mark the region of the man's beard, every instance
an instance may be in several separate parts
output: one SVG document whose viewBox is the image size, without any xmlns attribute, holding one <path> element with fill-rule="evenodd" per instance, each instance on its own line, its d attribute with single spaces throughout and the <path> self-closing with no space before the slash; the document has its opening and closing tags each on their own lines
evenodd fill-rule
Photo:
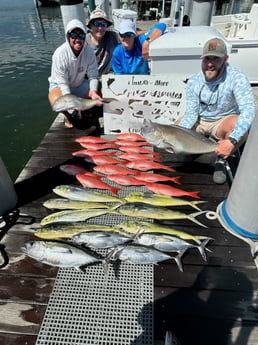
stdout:
<svg viewBox="0 0 258 345">
<path fill-rule="evenodd" d="M 213 70 L 208 69 L 208 70 L 206 69 L 204 73 L 205 77 L 205 80 L 208 81 L 208 82 L 217 80 L 223 73 L 225 67 L 225 63 L 224 62 L 218 70 L 213 69 Z M 211 76 L 207 75 L 207 72 L 212 72 L 212 75 Z"/>
</svg>

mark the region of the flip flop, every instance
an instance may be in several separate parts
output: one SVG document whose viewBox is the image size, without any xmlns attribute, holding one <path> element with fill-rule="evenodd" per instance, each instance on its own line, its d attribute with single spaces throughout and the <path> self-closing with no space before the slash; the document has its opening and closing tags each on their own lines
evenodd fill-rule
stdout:
<svg viewBox="0 0 258 345">
<path fill-rule="evenodd" d="M 66 128 L 73 128 L 73 124 L 72 123 L 68 117 L 64 115 L 64 124 Z"/>
</svg>

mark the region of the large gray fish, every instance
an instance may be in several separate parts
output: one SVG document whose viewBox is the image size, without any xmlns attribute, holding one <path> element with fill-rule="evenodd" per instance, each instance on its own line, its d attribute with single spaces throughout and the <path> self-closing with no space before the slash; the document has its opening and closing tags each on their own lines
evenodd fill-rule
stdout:
<svg viewBox="0 0 258 345">
<path fill-rule="evenodd" d="M 23 252 L 30 257 L 38 261 L 52 266 L 68 268 L 80 268 L 80 267 L 95 263 L 104 263 L 104 259 L 99 256 L 92 253 L 88 253 L 86 250 L 78 248 L 72 245 L 73 244 L 55 242 L 43 241 L 32 241 L 24 244 L 21 248 L 22 252 Z"/>
<path fill-rule="evenodd" d="M 83 232 L 79 234 L 74 235 L 71 240 L 76 243 L 78 244 L 82 244 L 98 249 L 111 248 L 115 246 L 123 244 L 131 240 L 130 236 L 123 235 L 115 231 L 108 231 L 110 232 L 102 231 L 92 231 L 90 232 Z"/>
<path fill-rule="evenodd" d="M 153 248 L 146 246 L 134 244 L 129 245 L 125 245 L 119 246 L 115 249 L 113 254 L 114 258 L 134 264 L 156 264 L 162 261 L 170 260 L 171 259 L 175 260 L 177 264 L 180 271 L 184 271 L 183 270 L 181 263 L 177 256 L 175 257 L 169 255 Z"/>
<path fill-rule="evenodd" d="M 206 253 L 205 252 L 205 248 L 210 239 L 205 240 L 199 245 L 194 244 L 186 241 L 175 236 L 160 234 L 162 233 L 143 233 L 135 236 L 134 242 L 143 245 L 150 246 L 158 250 L 166 252 L 176 252 L 180 254 L 181 258 L 185 252 L 189 249 L 194 248 L 198 249 L 203 259 L 207 261 Z"/>
<path fill-rule="evenodd" d="M 89 109 L 93 107 L 98 104 L 108 103 L 115 99 L 103 99 L 103 101 L 95 99 L 89 99 L 81 98 L 75 95 L 71 94 L 67 94 L 57 98 L 52 107 L 53 111 L 60 112 L 62 111 L 75 110 L 81 111 Z"/>
<path fill-rule="evenodd" d="M 145 140 L 150 143 L 157 147 L 165 150 L 170 153 L 193 154 L 200 154 L 213 152 L 218 148 L 218 144 L 214 142 L 197 132 L 193 130 L 174 125 L 164 125 L 156 123 L 145 119 L 143 125 L 141 129 L 141 133 Z"/>
</svg>

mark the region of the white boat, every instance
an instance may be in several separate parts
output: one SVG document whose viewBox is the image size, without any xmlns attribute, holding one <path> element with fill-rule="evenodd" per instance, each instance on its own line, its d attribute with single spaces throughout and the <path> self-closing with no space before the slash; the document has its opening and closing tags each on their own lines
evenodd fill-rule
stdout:
<svg viewBox="0 0 258 345">
<path fill-rule="evenodd" d="M 231 45 L 230 60 L 232 64 L 240 67 L 247 75 L 252 83 L 258 83 L 258 71 L 257 67 L 258 55 L 258 2 L 252 5 L 250 13 L 243 13 L 220 16 L 213 16 L 211 25 L 219 31 L 225 38 L 227 42 Z"/>
<path fill-rule="evenodd" d="M 150 45 L 150 62 L 152 74 L 159 74 L 178 73 L 191 75 L 200 69 L 200 59 L 204 42 L 211 38 L 216 37 L 224 39 L 228 47 L 229 59 L 231 64 L 241 69 L 247 76 L 252 84 L 258 84 L 258 71 L 257 67 L 258 55 L 258 4 L 254 3 L 252 7 L 250 13 L 246 13 L 212 17 L 211 25 L 179 26 L 168 28 L 168 32 Z"/>
</svg>

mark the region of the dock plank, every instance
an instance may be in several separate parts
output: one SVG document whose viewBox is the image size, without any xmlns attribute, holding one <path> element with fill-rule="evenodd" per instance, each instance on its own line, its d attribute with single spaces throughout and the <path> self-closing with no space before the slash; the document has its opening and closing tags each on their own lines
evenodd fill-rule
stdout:
<svg viewBox="0 0 258 345">
<path fill-rule="evenodd" d="M 211 220 L 201 214 L 197 219 L 208 227 L 200 227 L 187 219 L 174 221 L 158 221 L 162 224 L 197 235 L 213 237 L 207 247 L 207 261 L 203 260 L 197 248 L 189 249 L 182 258 L 184 272 L 179 271 L 173 259 L 154 266 L 154 319 L 155 343 L 163 344 L 166 331 L 172 329 L 183 345 L 257 345 L 258 333 L 258 312 L 257 308 L 258 284 L 257 270 L 248 245 L 243 241 L 225 230 L 217 220 Z M 51 212 L 41 205 L 46 200 L 55 196 L 52 190 L 55 186 L 62 184 L 74 184 L 79 185 L 75 178 L 63 173 L 59 168 L 61 164 L 85 164 L 82 159 L 72 156 L 72 152 L 81 148 L 74 140 L 84 134 L 82 130 L 75 128 L 71 130 L 65 129 L 61 118 L 57 118 L 17 179 L 15 186 L 19 199 L 17 206 L 22 214 L 26 215 L 34 220 L 32 224 L 22 223 L 23 219 L 9 229 L 1 241 L 9 257 L 8 265 L 0 269 L 1 288 L 0 293 L 0 312 L 15 310 L 13 315 L 6 313 L 6 320 L 0 322 L 0 343 L 11 345 L 34 345 L 57 273 L 57 268 L 42 264 L 22 255 L 20 248 L 25 242 L 35 239 L 33 233 L 40 225 L 40 220 Z M 201 199 L 207 202 L 200 205 L 201 209 L 216 212 L 217 206 L 228 196 L 229 185 L 214 185 L 212 179 L 214 155 L 201 156 L 188 162 L 176 161 L 175 157 L 161 152 L 162 163 L 175 167 L 176 173 L 158 172 L 172 176 L 181 175 L 181 185 L 173 186 L 189 191 L 200 191 Z M 176 209 L 188 214 L 197 211 L 185 205 Z M 86 168 L 92 169 L 92 165 L 86 164 Z"/>
</svg>

